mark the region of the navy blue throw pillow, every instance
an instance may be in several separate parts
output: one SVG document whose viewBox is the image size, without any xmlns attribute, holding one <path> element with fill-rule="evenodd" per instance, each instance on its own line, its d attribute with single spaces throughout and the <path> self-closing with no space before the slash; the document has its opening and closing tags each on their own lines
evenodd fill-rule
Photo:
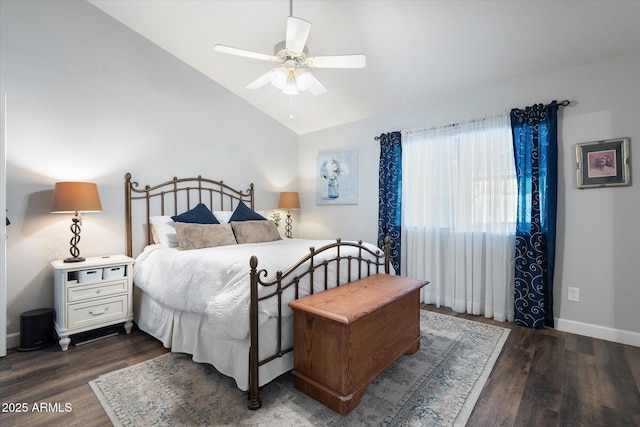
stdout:
<svg viewBox="0 0 640 427">
<path fill-rule="evenodd" d="M 220 223 L 211 211 L 206 205 L 200 203 L 190 210 L 178 215 L 170 217 L 176 222 L 188 223 L 209 224 L 220 224 Z"/>
<path fill-rule="evenodd" d="M 230 222 L 239 221 L 262 220 L 266 220 L 266 218 L 257 213 L 247 206 L 246 206 L 241 200 L 236 208 L 229 221 Z"/>
</svg>

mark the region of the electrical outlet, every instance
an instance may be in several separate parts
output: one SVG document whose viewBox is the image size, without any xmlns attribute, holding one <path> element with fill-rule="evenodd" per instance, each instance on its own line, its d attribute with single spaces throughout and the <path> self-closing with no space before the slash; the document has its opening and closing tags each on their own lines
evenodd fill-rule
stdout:
<svg viewBox="0 0 640 427">
<path fill-rule="evenodd" d="M 568 287 L 568 300 L 571 301 L 575 302 L 579 302 L 579 288 L 575 287 Z"/>
</svg>

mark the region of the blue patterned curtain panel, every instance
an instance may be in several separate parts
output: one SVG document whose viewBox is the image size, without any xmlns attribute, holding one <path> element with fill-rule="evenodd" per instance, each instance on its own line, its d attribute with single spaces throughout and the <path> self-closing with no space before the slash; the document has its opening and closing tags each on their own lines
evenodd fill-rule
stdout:
<svg viewBox="0 0 640 427">
<path fill-rule="evenodd" d="M 390 237 L 390 245 L 391 263 L 397 275 L 400 275 L 401 259 L 401 212 L 402 202 L 401 198 L 402 188 L 402 159 L 401 132 L 397 131 L 380 135 L 379 189 L 378 247 L 383 247 L 385 235 Z"/>
<path fill-rule="evenodd" d="M 514 320 L 517 324 L 534 328 L 554 327 L 553 306 L 553 282 L 555 255 L 557 190 L 557 104 L 555 100 L 549 105 L 540 104 L 520 109 L 513 109 L 510 114 L 511 119 L 518 188 L 518 197 L 516 237 Z"/>
</svg>

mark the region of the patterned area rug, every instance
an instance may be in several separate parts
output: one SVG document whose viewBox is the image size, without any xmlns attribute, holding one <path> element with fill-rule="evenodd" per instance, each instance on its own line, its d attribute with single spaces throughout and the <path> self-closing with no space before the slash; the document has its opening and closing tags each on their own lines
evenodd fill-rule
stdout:
<svg viewBox="0 0 640 427">
<path fill-rule="evenodd" d="M 348 416 L 343 417 L 295 389 L 292 375 L 288 373 L 267 384 L 261 391 L 263 406 L 258 411 L 247 410 L 247 394 L 237 389 L 233 380 L 220 374 L 209 365 L 194 363 L 188 355 L 169 353 L 137 365 L 104 375 L 89 384 L 115 426 L 195 426 L 218 425 L 253 426 L 418 426 L 464 426 L 468 419 L 509 333 L 507 329 L 421 310 L 421 349 L 416 354 L 403 356 L 388 370 L 369 385 L 359 405 Z"/>
</svg>

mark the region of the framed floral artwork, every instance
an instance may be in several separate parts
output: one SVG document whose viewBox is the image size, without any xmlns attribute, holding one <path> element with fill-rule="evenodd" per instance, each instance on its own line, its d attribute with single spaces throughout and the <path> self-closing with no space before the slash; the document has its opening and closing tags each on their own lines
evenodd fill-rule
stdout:
<svg viewBox="0 0 640 427">
<path fill-rule="evenodd" d="M 630 163 L 629 146 L 630 138 L 620 138 L 614 139 L 576 144 L 577 180 L 578 189 L 614 186 L 626 186 L 631 184 L 629 167 Z"/>
<path fill-rule="evenodd" d="M 358 156 L 358 151 L 355 149 L 344 151 L 325 153 L 319 153 L 316 158 L 316 205 L 334 205 L 357 204 L 358 200 L 357 178 L 358 176 L 357 164 Z"/>
</svg>

